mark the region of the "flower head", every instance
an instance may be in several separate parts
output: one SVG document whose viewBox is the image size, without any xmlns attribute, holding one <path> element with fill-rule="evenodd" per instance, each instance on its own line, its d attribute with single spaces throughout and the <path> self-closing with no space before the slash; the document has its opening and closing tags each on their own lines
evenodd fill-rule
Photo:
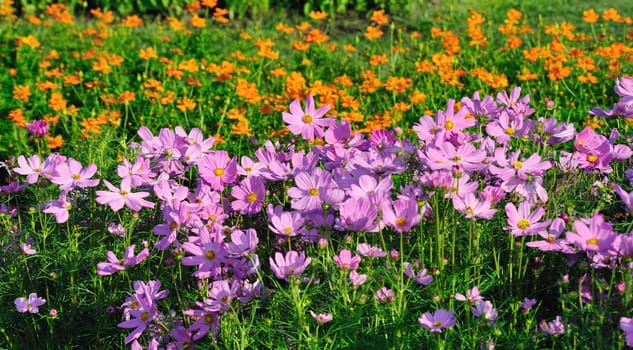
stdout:
<svg viewBox="0 0 633 350">
<path fill-rule="evenodd" d="M 424 313 L 418 320 L 421 325 L 422 326 L 429 329 L 430 331 L 434 333 L 436 332 L 441 333 L 443 329 L 452 327 L 456 322 L 455 316 L 453 312 L 441 309 L 438 309 L 432 314 L 429 312 Z"/>
<path fill-rule="evenodd" d="M 283 119 L 291 133 L 295 135 L 301 135 L 304 140 L 312 140 L 316 137 L 324 136 L 323 127 L 334 125 L 335 120 L 331 118 L 322 118 L 329 110 L 331 106 L 327 105 L 323 106 L 316 110 L 315 109 L 314 100 L 312 95 L 308 95 L 306 101 L 305 110 L 302 110 L 299 100 L 295 100 L 289 105 L 290 113 L 284 112 L 282 114 Z"/>
<path fill-rule="evenodd" d="M 30 313 L 38 313 L 39 311 L 38 307 L 45 304 L 46 302 L 45 298 L 38 297 L 36 293 L 32 293 L 27 297 L 20 297 L 15 299 L 14 301 L 17 311 L 23 313 L 28 311 Z"/>
</svg>

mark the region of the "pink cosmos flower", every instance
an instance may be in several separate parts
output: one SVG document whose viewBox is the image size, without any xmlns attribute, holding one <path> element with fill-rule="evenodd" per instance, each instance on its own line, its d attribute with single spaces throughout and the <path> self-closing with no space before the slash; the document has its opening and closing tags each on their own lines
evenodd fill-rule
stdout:
<svg viewBox="0 0 633 350">
<path fill-rule="evenodd" d="M 82 167 L 81 163 L 74 159 L 70 158 L 65 162 L 58 165 L 55 170 L 56 171 L 55 175 L 51 178 L 51 182 L 60 185 L 60 189 L 64 191 L 69 191 L 77 187 L 81 187 L 81 188 L 98 186 L 99 182 L 99 179 L 90 179 L 90 177 L 94 176 L 97 170 L 96 164 L 90 164 L 85 168 Z"/>
<path fill-rule="evenodd" d="M 193 255 L 191 256 L 187 256 L 181 259 L 183 265 L 188 266 L 198 266 L 198 270 L 193 275 L 199 278 L 207 278 L 219 275 L 221 271 L 221 264 L 226 262 L 227 251 L 223 242 L 218 242 L 211 236 L 207 230 L 200 230 L 199 234 L 200 238 L 197 242 L 186 242 L 182 244 L 182 249 Z"/>
<path fill-rule="evenodd" d="M 553 321 L 547 322 L 544 320 L 539 324 L 540 330 L 549 335 L 564 334 L 565 332 L 565 327 L 562 321 L 562 320 L 561 316 L 556 316 L 556 317 Z"/>
<path fill-rule="evenodd" d="M 125 338 L 124 342 L 128 344 L 141 337 L 141 336 L 149 324 L 155 318 L 158 313 L 156 303 L 146 299 L 141 298 L 141 299 L 136 300 L 136 308 L 131 308 L 127 309 L 130 319 L 118 324 L 119 328 L 133 329 L 131 333 Z"/>
<path fill-rule="evenodd" d="M 33 184 L 37 182 L 39 178 L 39 176 L 50 177 L 54 174 L 55 168 L 57 165 L 54 161 L 50 161 L 51 157 L 47 158 L 43 163 L 40 160 L 39 156 L 36 154 L 26 158 L 21 155 L 18 158 L 18 165 L 20 165 L 12 170 L 18 174 L 27 176 L 26 181 L 29 184 Z"/>
<path fill-rule="evenodd" d="M 31 255 L 36 254 L 37 251 L 33 248 L 32 249 L 32 245 L 27 243 L 23 243 L 19 245 L 23 253 L 27 255 Z"/>
<path fill-rule="evenodd" d="M 321 313 L 317 315 L 316 313 L 311 310 L 309 310 L 310 315 L 320 324 L 324 324 L 333 320 L 333 316 L 330 314 L 325 314 Z"/>
<path fill-rule="evenodd" d="M 621 317 L 620 320 L 619 324 L 621 329 L 625 332 L 626 338 L 626 342 L 627 346 L 632 347 L 633 347 L 633 319 L 631 318 L 625 317 Z"/>
<path fill-rule="evenodd" d="M 299 253 L 293 250 L 286 252 L 285 256 L 278 252 L 275 253 L 275 258 L 269 257 L 270 266 L 276 277 L 288 281 L 290 276 L 297 276 L 301 275 L 310 263 L 312 258 L 306 257 L 304 252 Z"/>
<path fill-rule="evenodd" d="M 608 253 L 613 247 L 613 245 L 617 237 L 617 233 L 614 232 L 611 224 L 605 222 L 603 216 L 597 213 L 589 219 L 581 219 L 574 221 L 573 225 L 576 231 L 576 232 L 570 231 L 566 232 L 566 237 L 569 243 L 573 244 L 578 248 L 586 252 L 595 252 Z"/>
<path fill-rule="evenodd" d="M 457 196 L 452 197 L 453 201 L 453 205 L 455 209 L 459 212 L 464 214 L 468 219 L 475 219 L 480 218 L 487 219 L 491 219 L 497 211 L 497 209 L 491 209 L 491 203 L 486 200 L 481 201 L 477 199 L 473 193 L 467 193 L 464 198 Z"/>
<path fill-rule="evenodd" d="M 370 244 L 363 243 L 359 243 L 357 246 L 357 251 L 362 255 L 368 257 L 384 257 L 387 255 L 386 254 L 381 248 L 369 245 Z"/>
<path fill-rule="evenodd" d="M 421 217 L 418 212 L 418 205 L 416 201 L 412 200 L 407 200 L 399 199 L 394 201 L 393 200 L 393 205 L 386 205 L 383 209 L 383 217 L 385 224 L 394 228 L 398 232 L 406 232 L 410 231 L 412 227 L 420 223 Z"/>
<path fill-rule="evenodd" d="M 198 162 L 199 176 L 215 190 L 220 192 L 224 190 L 224 186 L 233 182 L 237 176 L 237 162 L 235 157 L 230 158 L 227 151 L 214 151 L 204 157 Z"/>
<path fill-rule="evenodd" d="M 31 123 L 26 123 L 26 128 L 28 132 L 32 135 L 37 138 L 39 137 L 43 137 L 47 135 L 49 131 L 49 123 L 43 120 L 35 120 Z"/>
<path fill-rule="evenodd" d="M 385 287 L 381 287 L 375 294 L 375 299 L 380 302 L 385 303 L 387 303 L 393 301 L 394 297 L 394 295 L 393 290 L 389 289 Z"/>
<path fill-rule="evenodd" d="M 427 273 L 427 269 L 423 268 L 417 274 L 413 269 L 413 265 L 405 261 L 404 266 L 405 269 L 404 274 L 415 281 L 419 284 L 424 285 L 429 285 L 433 280 L 433 276 Z"/>
<path fill-rule="evenodd" d="M 367 279 L 367 275 L 365 274 L 360 274 L 355 270 L 351 270 L 349 275 L 350 283 L 351 281 L 353 287 L 355 288 L 365 283 Z"/>
<path fill-rule="evenodd" d="M 271 216 L 269 212 L 269 219 L 270 223 L 268 226 L 272 232 L 282 236 L 292 237 L 298 235 L 305 234 L 305 228 L 303 227 L 305 220 L 303 216 L 298 212 L 291 212 L 281 211 L 278 213 L 273 211 Z"/>
<path fill-rule="evenodd" d="M 108 276 L 123 270 L 127 267 L 133 266 L 137 265 L 147 258 L 150 254 L 149 250 L 146 248 L 142 250 L 135 256 L 134 253 L 135 245 L 133 244 L 126 248 L 123 259 L 118 259 L 112 251 L 108 251 L 107 256 L 108 262 L 101 262 L 97 264 L 97 275 L 102 276 Z"/>
<path fill-rule="evenodd" d="M 346 249 L 341 251 L 340 253 L 333 258 L 335 262 L 341 269 L 346 270 L 354 270 L 358 268 L 361 260 L 361 257 L 357 255 L 353 257 L 351 251 Z"/>
<path fill-rule="evenodd" d="M 255 214 L 261 211 L 262 206 L 265 200 L 265 187 L 262 178 L 258 177 L 248 177 L 241 181 L 239 185 L 232 188 L 231 194 L 235 200 L 230 203 L 233 210 L 238 211 L 242 214 Z"/>
<path fill-rule="evenodd" d="M 468 290 L 466 296 L 462 294 L 458 293 L 455 294 L 455 299 L 459 301 L 465 301 L 470 303 L 474 303 L 478 301 L 483 300 L 483 298 L 480 294 L 478 287 L 472 287 L 474 288 Z"/>
<path fill-rule="evenodd" d="M 547 220 L 543 222 L 537 222 L 545 215 L 545 211 L 542 207 L 538 207 L 533 211 L 531 212 L 530 204 L 526 201 L 519 203 L 518 211 L 513 203 L 506 204 L 505 210 L 508 217 L 507 221 L 509 226 L 503 228 L 511 231 L 510 233 L 515 236 L 520 236 L 533 235 L 545 231 L 547 226 L 550 224 L 551 220 Z"/>
<path fill-rule="evenodd" d="M 331 174 L 319 168 L 315 168 L 311 175 L 306 172 L 300 172 L 296 175 L 295 180 L 296 187 L 291 187 L 288 191 L 288 196 L 292 198 L 291 205 L 292 209 L 309 211 L 313 210 L 320 209 L 326 198 L 334 192 L 339 192 L 343 195 L 342 191 L 333 183 Z"/>
<path fill-rule="evenodd" d="M 625 205 L 629 212 L 633 212 L 633 192 L 627 192 L 620 186 L 619 185 L 615 183 L 611 185 L 612 187 L 619 196 L 623 204 Z"/>
<path fill-rule="evenodd" d="M 498 311 L 494 307 L 490 301 L 478 300 L 480 301 L 476 301 L 475 306 L 471 307 L 471 311 L 474 316 L 481 320 L 486 320 L 491 323 L 492 323 L 497 319 L 498 315 Z"/>
<path fill-rule="evenodd" d="M 134 211 L 140 211 L 143 207 L 150 208 L 154 208 L 154 203 L 153 203 L 143 199 L 151 194 L 148 192 L 137 192 L 135 193 L 131 192 L 131 178 L 126 178 L 121 181 L 120 189 L 114 186 L 106 180 L 103 181 L 110 191 L 96 191 L 97 198 L 96 199 L 97 203 L 105 205 L 109 205 L 111 209 L 116 212 L 125 206 Z"/>
<path fill-rule="evenodd" d="M 30 293 L 28 297 L 21 297 L 14 299 L 14 303 L 18 312 L 24 313 L 28 311 L 30 313 L 38 313 L 39 311 L 38 307 L 43 305 L 47 302 L 44 298 L 38 297 L 36 293 Z"/>
<path fill-rule="evenodd" d="M 545 239 L 525 243 L 527 247 L 537 248 L 542 251 L 559 251 L 570 254 L 574 252 L 574 249 L 569 246 L 567 240 L 563 238 L 560 238 L 561 234 L 565 231 L 565 222 L 560 218 L 556 218 L 551 223 L 548 231 L 542 231 L 537 234 Z"/>
<path fill-rule="evenodd" d="M 312 95 L 308 95 L 306 101 L 305 110 L 302 110 L 299 100 L 295 100 L 289 105 L 290 113 L 282 112 L 282 117 L 291 133 L 295 135 L 301 135 L 304 140 L 313 140 L 314 138 L 323 136 L 323 128 L 334 124 L 335 120 L 331 118 L 322 118 L 329 111 L 330 107 L 329 105 L 322 106 L 317 110 L 315 110 L 314 99 Z"/>
<path fill-rule="evenodd" d="M 72 203 L 67 200 L 67 195 L 65 191 L 61 191 L 60 195 L 58 200 L 51 200 L 47 202 L 46 207 L 43 211 L 44 213 L 51 214 L 55 215 L 56 221 L 58 223 L 63 223 L 67 221 L 69 217 L 69 212 L 72 208 Z"/>
<path fill-rule="evenodd" d="M 441 309 L 438 309 L 432 314 L 429 312 L 424 313 L 418 320 L 421 325 L 422 326 L 428 329 L 433 333 L 441 333 L 443 329 L 452 327 L 456 322 L 455 316 L 453 312 Z"/>
</svg>

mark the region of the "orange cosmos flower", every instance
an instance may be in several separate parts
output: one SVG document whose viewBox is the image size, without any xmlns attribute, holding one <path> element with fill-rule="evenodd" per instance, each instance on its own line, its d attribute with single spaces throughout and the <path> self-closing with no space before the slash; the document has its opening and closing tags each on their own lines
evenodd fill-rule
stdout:
<svg viewBox="0 0 633 350">
<path fill-rule="evenodd" d="M 51 149 L 52 150 L 60 148 L 64 145 L 64 140 L 61 135 L 58 135 L 53 137 L 49 136 L 46 136 L 47 144 L 47 148 Z"/>
<path fill-rule="evenodd" d="M 599 15 L 594 9 L 590 9 L 583 11 L 582 18 L 583 21 L 587 23 L 596 23 L 598 20 L 600 16 Z"/>
<path fill-rule="evenodd" d="M 519 48 L 522 44 L 522 39 L 516 36 L 512 35 L 507 38 L 507 43 L 510 48 L 513 49 Z"/>
<path fill-rule="evenodd" d="M 55 92 L 54 91 L 51 95 L 48 105 L 51 108 L 55 111 L 61 111 L 67 108 L 67 102 L 63 98 L 62 94 Z"/>
<path fill-rule="evenodd" d="M 229 14 L 229 13 L 228 9 L 218 8 L 216 7 L 214 11 L 213 15 L 216 21 L 220 23 L 228 23 L 229 21 L 230 20 L 226 17 L 225 16 Z"/>
<path fill-rule="evenodd" d="M 604 9 L 602 16 L 605 21 L 609 21 L 620 22 L 622 18 L 618 12 L 615 8 L 609 8 L 605 10 Z"/>
<path fill-rule="evenodd" d="M 282 32 L 286 34 L 290 34 L 295 31 L 293 27 L 289 27 L 282 23 L 278 23 L 275 28 L 277 31 Z"/>
<path fill-rule="evenodd" d="M 121 104 L 125 104 L 134 101 L 136 98 L 136 96 L 134 92 L 130 91 L 123 91 L 119 96 L 119 101 Z"/>
<path fill-rule="evenodd" d="M 528 68 L 523 67 L 520 74 L 517 75 L 517 79 L 518 79 L 521 81 L 526 81 L 536 79 L 538 78 L 538 75 L 536 73 L 532 73 Z"/>
<path fill-rule="evenodd" d="M 188 110 L 192 110 L 196 107 L 196 103 L 192 100 L 187 97 L 184 97 L 180 100 L 179 100 L 176 107 L 183 112 L 185 112 Z"/>
<path fill-rule="evenodd" d="M 139 16 L 135 15 L 132 15 L 128 16 L 124 19 L 123 24 L 126 27 L 132 28 L 133 27 L 140 27 L 143 23 L 142 19 Z"/>
<path fill-rule="evenodd" d="M 351 79 L 345 74 L 334 79 L 334 83 L 337 84 L 341 85 L 345 87 L 349 87 L 353 86 L 353 83 Z"/>
<path fill-rule="evenodd" d="M 17 36 L 16 41 L 16 45 L 17 47 L 26 46 L 37 48 L 41 46 L 40 42 L 35 36 L 31 35 L 26 35 L 28 36 Z"/>
<path fill-rule="evenodd" d="M 558 80 L 563 79 L 567 77 L 571 74 L 571 68 L 563 65 L 564 64 L 560 61 L 556 61 L 552 63 L 551 63 L 548 68 L 549 68 L 548 77 L 551 80 Z"/>
<path fill-rule="evenodd" d="M 158 58 L 158 53 L 154 49 L 153 47 L 149 47 L 146 49 L 140 49 L 138 55 L 138 57 L 147 61 L 151 60 L 153 58 Z"/>
<path fill-rule="evenodd" d="M 198 70 L 198 66 L 195 59 L 190 59 L 182 62 L 178 65 L 178 69 L 192 73 L 197 72 Z"/>
<path fill-rule="evenodd" d="M 28 102 L 29 100 L 30 94 L 31 96 L 30 86 L 26 85 L 16 85 L 13 89 L 13 98 L 17 100 L 19 100 L 23 102 Z"/>
<path fill-rule="evenodd" d="M 217 0 L 202 0 L 201 3 L 201 5 L 209 8 L 214 8 L 217 4 Z"/>
<path fill-rule="evenodd" d="M 384 10 L 380 9 L 382 10 L 377 10 L 373 12 L 371 18 L 369 19 L 379 25 L 383 25 L 388 23 L 389 22 L 389 18 L 388 17 L 384 12 Z"/>
<path fill-rule="evenodd" d="M 393 91 L 397 93 L 402 93 L 412 86 L 412 80 L 411 78 L 399 77 L 389 77 L 386 82 L 385 85 L 385 89 L 389 91 Z"/>
<path fill-rule="evenodd" d="M 60 117 L 59 115 L 49 114 L 45 114 L 42 119 L 52 125 L 57 125 Z"/>
<path fill-rule="evenodd" d="M 56 4 L 46 5 L 46 11 L 49 16 L 54 20 L 67 24 L 73 24 L 73 19 L 72 15 L 68 11 L 66 5 L 60 3 Z"/>
<path fill-rule="evenodd" d="M 386 54 L 383 54 L 379 55 L 372 55 L 370 58 L 370 62 L 369 60 L 370 65 L 375 66 L 388 63 L 388 59 Z"/>
<path fill-rule="evenodd" d="M 293 41 L 291 45 L 292 48 L 297 51 L 306 51 L 310 49 L 310 44 L 306 42 L 300 41 Z"/>
<path fill-rule="evenodd" d="M 26 120 L 21 109 L 13 109 L 15 110 L 11 110 L 8 114 L 8 118 L 18 127 L 26 127 Z"/>
<path fill-rule="evenodd" d="M 326 12 L 322 11 L 310 11 L 308 15 L 309 15 L 309 17 L 315 20 L 322 20 L 326 18 L 328 14 Z"/>
<path fill-rule="evenodd" d="M 585 73 L 587 74 L 580 75 L 578 76 L 578 80 L 583 83 L 597 84 L 599 79 L 590 72 Z"/>
<path fill-rule="evenodd" d="M 273 76 L 278 77 L 282 77 L 286 75 L 286 71 L 285 68 L 281 67 L 274 69 L 272 69 L 269 73 Z"/>
<path fill-rule="evenodd" d="M 312 29 L 311 31 L 306 34 L 305 38 L 306 42 L 320 44 L 327 42 L 329 40 L 329 36 L 326 35 L 319 30 L 317 29 Z"/>
<path fill-rule="evenodd" d="M 109 11 L 103 12 L 99 9 L 93 9 L 89 12 L 99 19 L 106 23 L 111 23 L 115 20 L 114 19 L 112 11 Z"/>
<path fill-rule="evenodd" d="M 418 104 L 423 103 L 425 102 L 427 98 L 426 94 L 423 93 L 416 90 L 415 92 L 414 90 L 409 99 L 409 101 L 413 104 Z"/>
<path fill-rule="evenodd" d="M 196 28 L 205 28 L 206 26 L 206 19 L 198 16 L 199 15 L 194 14 L 190 19 L 189 21 L 192 26 Z"/>
<path fill-rule="evenodd" d="M 374 40 L 380 38 L 384 33 L 377 27 L 372 26 L 368 26 L 365 33 L 363 35 L 369 40 Z"/>
<path fill-rule="evenodd" d="M 349 44 L 344 44 L 343 47 L 344 50 L 348 52 L 355 52 L 356 50 L 356 49 L 353 45 Z"/>
</svg>

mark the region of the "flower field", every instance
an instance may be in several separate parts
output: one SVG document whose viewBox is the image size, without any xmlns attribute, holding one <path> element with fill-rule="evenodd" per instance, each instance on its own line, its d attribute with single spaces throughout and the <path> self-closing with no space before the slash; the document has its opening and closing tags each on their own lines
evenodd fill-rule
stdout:
<svg viewBox="0 0 633 350">
<path fill-rule="evenodd" d="M 509 6 L 502 14 L 469 7 L 464 16 L 438 11 L 426 21 L 415 23 L 378 9 L 358 17 L 312 10 L 302 17 L 278 15 L 266 20 L 234 20 L 232 12 L 214 0 L 191 2 L 178 17 L 121 16 L 96 7 L 79 17 L 63 4 L 49 4 L 43 12 L 16 11 L 12 1 L 0 0 L 0 304 L 0 349 L 372 349 L 619 349 L 633 346 L 633 20 L 622 9 L 581 7 L 575 17 L 556 22 Z"/>
</svg>

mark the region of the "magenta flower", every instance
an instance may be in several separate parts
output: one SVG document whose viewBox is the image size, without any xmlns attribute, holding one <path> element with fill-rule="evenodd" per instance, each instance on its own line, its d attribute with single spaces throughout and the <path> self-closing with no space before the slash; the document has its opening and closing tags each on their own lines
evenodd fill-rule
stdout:
<svg viewBox="0 0 633 350">
<path fill-rule="evenodd" d="M 459 301 L 465 301 L 470 303 L 474 303 L 478 301 L 483 300 L 483 298 L 480 294 L 478 287 L 472 287 L 474 288 L 468 290 L 465 296 L 463 294 L 457 293 L 455 295 L 455 299 Z"/>
<path fill-rule="evenodd" d="M 282 112 L 283 119 L 291 133 L 295 135 L 301 135 L 304 140 L 313 140 L 314 138 L 323 136 L 323 128 L 334 124 L 335 120 L 331 118 L 322 118 L 329 110 L 331 106 L 327 105 L 321 107 L 315 111 L 314 99 L 313 99 L 312 95 L 308 95 L 306 100 L 305 111 L 301 109 L 301 105 L 299 100 L 295 100 L 289 105 L 290 113 Z"/>
<path fill-rule="evenodd" d="M 480 320 L 486 320 L 491 323 L 492 323 L 497 319 L 498 315 L 498 311 L 494 307 L 490 301 L 477 300 L 474 307 L 471 307 L 472 314 Z"/>
<path fill-rule="evenodd" d="M 236 199 L 230 203 L 234 211 L 238 211 L 242 214 L 255 214 L 260 212 L 265 199 L 265 188 L 263 180 L 259 177 L 252 176 L 242 180 L 238 186 L 232 188 L 231 195 Z"/>
<path fill-rule="evenodd" d="M 357 251 L 362 255 L 368 257 L 384 257 L 387 255 L 386 254 L 381 248 L 369 245 L 370 244 L 363 243 L 359 243 L 357 246 Z"/>
<path fill-rule="evenodd" d="M 424 313 L 418 320 L 421 325 L 422 326 L 429 329 L 433 333 L 441 333 L 443 329 L 452 327 L 456 322 L 455 316 L 453 312 L 441 309 L 438 309 L 432 314 L 429 312 Z"/>
<path fill-rule="evenodd" d="M 98 185 L 99 181 L 98 179 L 90 179 L 90 177 L 94 176 L 97 170 L 96 164 L 90 164 L 85 168 L 82 167 L 81 163 L 74 159 L 70 158 L 65 162 L 56 166 L 56 174 L 51 178 L 51 182 L 60 185 L 60 189 L 64 191 L 69 191 L 77 187 L 85 188 L 86 187 L 93 187 Z"/>
<path fill-rule="evenodd" d="M 57 223 L 63 223 L 67 221 L 69 217 L 69 212 L 72 208 L 72 203 L 67 200 L 67 195 L 65 191 L 61 191 L 60 195 L 58 200 L 51 200 L 47 202 L 46 207 L 43 211 L 44 213 L 53 214 L 55 217 Z"/>
<path fill-rule="evenodd" d="M 515 236 L 521 236 L 532 235 L 544 232 L 551 221 L 547 220 L 543 222 L 538 222 L 545 214 L 545 210 L 541 207 L 537 207 L 532 213 L 531 211 L 530 204 L 526 201 L 519 203 L 518 211 L 513 203 L 506 204 L 505 210 L 508 217 L 507 221 L 509 226 L 503 228 L 511 231 L 510 233 Z"/>
<path fill-rule="evenodd" d="M 219 275 L 221 271 L 221 264 L 226 262 L 227 251 L 225 245 L 221 242 L 215 242 L 214 240 L 207 230 L 200 230 L 199 234 L 200 238 L 196 243 L 190 242 L 186 242 L 182 244 L 182 249 L 193 255 L 182 258 L 181 263 L 186 266 L 198 266 L 198 270 L 193 275 L 199 278 L 207 278 Z"/>
<path fill-rule="evenodd" d="M 404 266 L 405 269 L 404 273 L 406 276 L 414 280 L 419 284 L 424 285 L 429 285 L 433 280 L 433 276 L 427 273 L 427 269 L 423 268 L 417 274 L 413 269 L 413 265 L 405 261 Z"/>
<path fill-rule="evenodd" d="M 629 212 L 633 212 L 633 192 L 627 192 L 621 187 L 619 185 L 614 183 L 612 187 L 619 196 L 622 202 L 626 207 Z"/>
<path fill-rule="evenodd" d="M 385 303 L 387 303 L 393 301 L 394 297 L 394 295 L 393 290 L 389 289 L 386 287 L 381 287 L 375 294 L 375 299 L 380 302 Z"/>
<path fill-rule="evenodd" d="M 15 298 L 14 303 L 18 312 L 23 313 L 27 312 L 32 313 L 38 313 L 39 311 L 38 307 L 43 305 L 47 302 L 44 298 L 38 297 L 36 293 L 30 293 L 28 298 L 24 297 Z"/>
<path fill-rule="evenodd" d="M 27 255 L 32 255 L 37 253 L 36 249 L 32 248 L 32 245 L 27 243 L 23 243 L 19 245 L 23 253 Z"/>
<path fill-rule="evenodd" d="M 418 212 L 418 206 L 417 202 L 411 199 L 409 200 L 398 199 L 398 200 L 393 201 L 393 206 L 389 205 L 384 206 L 383 213 L 383 217 L 385 224 L 394 228 L 398 232 L 406 232 L 410 231 L 412 227 L 420 223 L 421 217 Z"/>
<path fill-rule="evenodd" d="M 19 166 L 12 170 L 18 174 L 27 176 L 26 181 L 29 184 L 33 184 L 37 182 L 39 178 L 39 176 L 50 177 L 54 174 L 55 168 L 57 164 L 50 160 L 52 158 L 48 158 L 42 163 L 38 155 L 33 155 L 28 158 L 23 157 L 25 156 L 20 155 L 17 160 Z"/>
<path fill-rule="evenodd" d="M 136 308 L 129 308 L 127 311 L 131 318 L 128 320 L 118 324 L 119 328 L 134 329 L 125 339 L 124 342 L 127 344 L 141 337 L 148 325 L 157 315 L 157 310 L 156 303 L 143 299 L 138 299 L 135 304 Z"/>
<path fill-rule="evenodd" d="M 619 324 L 621 329 L 625 332 L 626 338 L 626 342 L 627 346 L 632 347 L 633 347 L 633 318 L 621 317 L 620 320 Z"/>
<path fill-rule="evenodd" d="M 355 270 L 351 270 L 349 276 L 350 281 L 352 284 L 354 288 L 355 288 L 365 283 L 367 279 L 367 275 L 365 274 L 360 274 Z"/>
<path fill-rule="evenodd" d="M 565 332 L 565 327 L 562 321 L 562 320 L 561 316 L 556 316 L 556 317 L 553 321 L 547 322 L 544 320 L 539 324 L 540 330 L 549 335 L 564 334 Z"/>
<path fill-rule="evenodd" d="M 344 201 L 346 202 L 339 208 L 339 215 L 336 219 L 336 222 L 334 228 L 341 231 L 366 232 L 374 232 L 378 231 L 379 227 L 376 222 L 377 213 L 378 211 L 377 206 L 371 204 L 370 200 L 363 198 L 350 198 Z"/>
<path fill-rule="evenodd" d="M 112 210 L 116 212 L 125 206 L 134 211 L 140 211 L 143 207 L 150 208 L 154 208 L 154 203 L 153 203 L 143 199 L 151 194 L 148 192 L 137 192 L 135 193 L 131 192 L 131 178 L 126 178 L 121 181 L 120 189 L 114 186 L 106 180 L 103 181 L 110 191 L 96 191 L 97 198 L 96 199 L 97 203 L 105 205 L 109 205 Z"/>
<path fill-rule="evenodd" d="M 131 245 L 126 248 L 123 259 L 118 259 L 112 251 L 108 251 L 107 256 L 108 262 L 101 262 L 97 264 L 97 275 L 102 276 L 107 276 L 123 270 L 127 267 L 133 266 L 137 265 L 148 257 L 150 253 L 148 249 L 146 248 L 140 251 L 138 255 L 135 256 L 134 253 L 135 245 Z"/>
<path fill-rule="evenodd" d="M 270 266 L 276 277 L 288 281 L 290 276 L 297 276 L 301 275 L 310 263 L 312 258 L 306 257 L 304 252 L 298 253 L 293 250 L 286 252 L 285 256 L 278 252 L 275 253 L 275 258 L 269 257 Z"/>
<path fill-rule="evenodd" d="M 574 221 L 573 225 L 576 231 L 576 232 L 567 231 L 566 236 L 567 240 L 581 250 L 588 252 L 597 252 L 606 253 L 611 249 L 612 249 L 617 236 L 610 224 L 604 221 L 604 217 L 597 213 L 589 219 L 582 219 Z"/>
<path fill-rule="evenodd" d="M 324 313 L 317 314 L 311 310 L 309 310 L 310 315 L 320 324 L 324 324 L 333 320 L 333 316 L 330 314 L 322 314 Z"/>
<path fill-rule="evenodd" d="M 215 151 L 207 155 L 198 162 L 199 176 L 215 190 L 220 192 L 223 191 L 225 185 L 234 182 L 237 176 L 237 162 L 235 157 L 230 158 L 227 151 Z"/>
<path fill-rule="evenodd" d="M 297 212 L 289 212 L 281 211 L 277 212 L 273 211 L 272 213 L 269 213 L 269 219 L 270 223 L 268 226 L 272 232 L 282 236 L 292 237 L 298 235 L 305 234 L 305 228 L 303 228 L 305 220 L 301 214 Z"/>
<path fill-rule="evenodd" d="M 475 219 L 480 218 L 487 219 L 491 219 L 497 211 L 497 209 L 491 209 L 491 203 L 486 200 L 481 201 L 477 199 L 473 193 L 467 193 L 463 198 L 456 196 L 452 197 L 453 201 L 453 205 L 455 209 L 459 212 L 464 214 L 468 219 Z"/>
<path fill-rule="evenodd" d="M 361 257 L 357 255 L 353 257 L 351 251 L 346 249 L 341 251 L 340 253 L 333 258 L 335 262 L 341 269 L 346 270 L 354 270 L 358 268 L 361 260 Z"/>
<path fill-rule="evenodd" d="M 49 129 L 49 123 L 43 120 L 35 120 L 31 123 L 26 123 L 26 128 L 28 132 L 32 135 L 37 138 L 42 137 L 48 135 Z"/>
<path fill-rule="evenodd" d="M 565 222 L 560 218 L 555 218 L 550 225 L 549 231 L 542 231 L 537 234 L 545 239 L 525 243 L 527 247 L 537 248 L 542 251 L 560 251 L 564 253 L 573 253 L 574 249 L 569 246 L 567 240 L 563 238 L 560 238 L 561 234 L 565 231 Z"/>
<path fill-rule="evenodd" d="M 296 187 L 291 187 L 288 191 L 288 196 L 292 198 L 291 205 L 292 209 L 309 211 L 313 210 L 320 209 L 329 191 L 337 190 L 341 191 L 340 189 L 336 188 L 334 183 L 333 183 L 331 174 L 319 168 L 315 168 L 311 176 L 306 172 L 300 172 L 296 175 L 295 180 Z"/>
</svg>

